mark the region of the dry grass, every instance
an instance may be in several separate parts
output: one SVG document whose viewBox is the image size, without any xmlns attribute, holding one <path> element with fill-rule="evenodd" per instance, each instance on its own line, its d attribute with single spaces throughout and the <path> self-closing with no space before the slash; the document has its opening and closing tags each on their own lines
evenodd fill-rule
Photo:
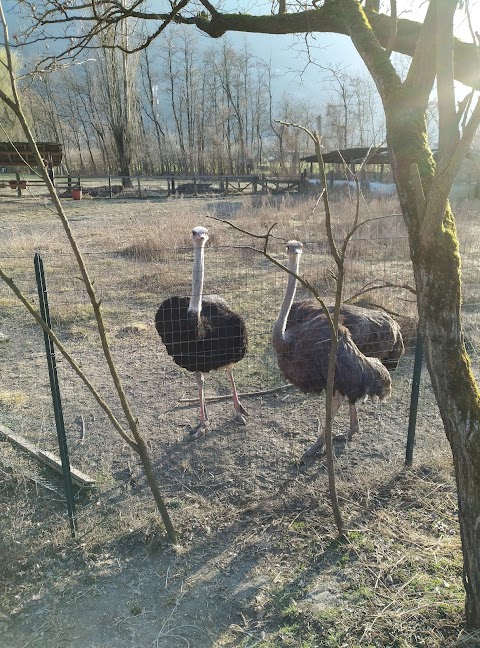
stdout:
<svg viewBox="0 0 480 648">
<path fill-rule="evenodd" d="M 10 626 L 35 648 L 67 645 L 89 622 L 88 597 L 106 613 L 119 609 L 117 648 L 129 645 L 153 645 L 159 633 L 158 619 L 173 619 L 159 645 L 180 645 L 211 646 L 204 633 L 197 641 L 187 635 L 185 615 L 215 634 L 215 647 L 371 648 L 375 646 L 443 648 L 469 644 L 463 630 L 463 594 L 454 479 L 447 446 L 428 434 L 439 427 L 430 391 L 418 441 L 427 446 L 411 471 L 384 449 L 402 447 L 405 423 L 404 402 L 371 416 L 377 427 L 337 456 L 338 486 L 351 534 L 347 545 L 336 542 L 322 462 L 303 469 L 296 464 L 300 449 L 317 425 L 318 405 L 293 390 L 248 401 L 251 418 L 246 429 L 234 430 L 221 406 L 212 410 L 219 423 L 201 443 L 186 445 L 178 440 L 195 415 L 193 409 L 182 411 L 177 402 L 182 392 L 196 393 L 191 375 L 182 376 L 162 354 L 151 321 L 159 301 L 169 294 L 189 294 L 192 255 L 189 231 L 198 223 L 209 227 L 206 291 L 219 292 L 247 317 L 251 333 L 249 359 L 239 364 L 236 375 L 243 390 L 280 384 L 270 349 L 271 324 L 284 286 L 284 277 L 247 246 L 260 244 L 207 216 L 220 214 L 207 200 L 176 199 L 166 202 L 88 201 L 68 206 L 73 226 L 101 298 L 115 355 L 119 360 L 129 396 L 137 403 L 151 452 L 183 545 L 177 554 L 165 546 L 139 467 L 83 395 L 65 379 L 67 427 L 73 462 L 97 478 L 97 493 L 77 493 L 80 535 L 70 540 L 60 484 L 3 444 L 0 465 L 0 529 L 4 559 L 0 572 L 0 601 L 7 611 L 17 613 Z M 52 318 L 69 345 L 79 344 L 85 369 L 93 369 L 103 390 L 105 370 L 97 350 L 91 311 L 54 216 L 26 200 L 14 205 L 17 210 L 1 223 L 8 235 L 0 240 L 0 257 L 33 300 L 32 253 L 38 248 L 46 255 Z M 2 379 L 0 411 L 26 434 L 32 432 L 42 441 L 52 436 L 46 372 L 41 354 L 42 336 L 31 332 L 10 295 L 0 286 L 0 329 L 14 324 L 21 341 Z M 221 211 L 238 226 L 261 235 L 277 221 L 270 251 L 283 261 L 285 241 L 295 237 L 307 243 L 301 269 L 326 297 L 332 294 L 331 262 L 327 256 L 322 207 L 291 199 L 258 208 L 245 198 L 240 209 Z M 352 243 L 345 296 L 356 294 L 374 281 L 411 282 L 408 251 L 399 244 L 405 234 L 394 203 L 380 202 L 363 207 L 363 218 L 386 214 L 390 217 L 365 225 Z M 57 598 L 69 625 L 46 644 L 21 615 L 31 606 L 42 620 L 50 595 Z M 411 294 L 382 288 L 364 296 L 411 319 L 415 316 Z M 341 238 L 353 215 L 353 202 L 333 204 L 336 235 Z M 476 303 L 476 267 L 466 266 L 468 302 Z M 410 372 L 395 375 L 397 392 L 408 402 Z M 461 236 L 474 236 L 469 211 L 458 225 Z M 226 392 L 224 376 L 209 376 L 208 389 Z M 151 626 L 157 630 L 153 639 L 142 634 Z M 140 557 L 135 569 L 129 567 L 132 555 Z M 81 416 L 85 425 L 85 438 L 79 436 Z M 77 648 L 95 644 L 77 639 Z M 132 591 L 126 610 L 120 606 Z M 131 634 L 135 616 L 141 623 Z"/>
<path fill-rule="evenodd" d="M 4 391 L 0 391 L 0 409 L 7 410 L 13 409 L 20 406 L 24 405 L 28 400 L 28 395 L 21 391 L 8 390 Z"/>
<path fill-rule="evenodd" d="M 254 639 L 258 648 L 327 648 L 389 646 L 437 648 L 475 645 L 462 628 L 463 608 L 462 568 L 456 517 L 456 499 L 451 465 L 439 456 L 427 466 L 419 465 L 386 481 L 370 478 L 368 491 L 340 481 L 344 512 L 349 522 L 349 541 L 344 544 L 337 542 L 328 503 L 323 497 L 319 505 L 314 483 L 301 496 L 283 493 L 279 501 L 262 502 L 243 512 L 195 496 L 184 504 L 184 517 L 177 520 L 184 547 L 175 561 L 177 569 L 185 570 L 183 590 L 201 598 L 204 584 L 190 569 L 203 555 L 204 539 L 216 528 L 211 541 L 219 544 L 227 555 L 215 558 L 227 582 L 227 556 L 243 556 L 247 565 L 255 561 L 255 577 L 265 583 L 248 602 L 248 613 L 243 597 L 237 603 L 244 611 L 241 622 L 226 626 L 214 645 L 248 647 Z M 73 587 L 77 610 L 82 597 L 80 575 L 87 570 L 91 582 L 101 583 L 103 576 L 112 579 L 115 566 L 124 560 L 124 552 L 142 548 L 159 570 L 165 549 L 159 539 L 150 507 L 131 498 L 109 514 L 102 506 L 89 506 L 87 530 L 77 542 L 69 541 L 60 503 L 52 508 L 51 497 L 41 490 L 32 502 L 33 486 L 18 475 L 3 472 L 0 490 L 0 501 L 9 503 L 2 509 L 3 557 L 1 601 L 7 609 L 20 610 L 19 600 L 36 600 L 39 584 L 45 582 L 45 573 L 50 574 L 53 592 L 68 600 L 68 591 Z M 135 609 L 143 610 L 140 596 Z"/>
<path fill-rule="evenodd" d="M 455 645 L 462 616 L 463 592 L 461 581 L 461 565 L 455 511 L 456 499 L 450 465 L 442 461 L 401 474 L 388 483 L 371 483 L 367 493 L 360 493 L 342 483 L 342 492 L 348 491 L 344 505 L 349 518 L 350 534 L 347 544 L 339 543 L 325 533 L 325 522 L 307 504 L 296 516 L 290 515 L 278 525 L 278 542 L 289 555 L 302 555 L 302 560 L 290 565 L 280 560 L 272 564 L 272 576 L 280 585 L 272 587 L 268 597 L 260 602 L 267 616 L 283 619 L 283 624 L 263 646 L 323 646 L 331 648 L 369 646 L 439 647 Z"/>
</svg>

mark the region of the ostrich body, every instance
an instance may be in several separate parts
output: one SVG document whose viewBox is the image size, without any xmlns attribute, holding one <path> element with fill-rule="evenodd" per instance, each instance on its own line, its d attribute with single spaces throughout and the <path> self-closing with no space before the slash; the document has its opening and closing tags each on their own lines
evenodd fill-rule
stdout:
<svg viewBox="0 0 480 648">
<path fill-rule="evenodd" d="M 397 368 L 400 358 L 405 352 L 403 340 L 399 324 L 386 312 L 342 303 L 340 310 L 340 321 L 349 331 L 353 341 L 361 352 L 368 357 L 378 358 L 387 369 L 391 371 Z M 319 307 L 317 302 L 310 300 L 302 300 L 293 304 L 287 320 L 287 329 L 294 324 L 317 316 Z M 328 310 L 333 314 L 334 306 L 329 306 Z"/>
<path fill-rule="evenodd" d="M 299 302 L 298 309 L 294 303 L 297 284 L 296 277 L 289 273 L 284 299 L 276 322 L 273 328 L 273 345 L 275 349 L 279 368 L 284 377 L 305 393 L 322 393 L 326 388 L 331 337 L 332 333 L 327 319 L 321 307 L 314 308 L 313 303 L 308 306 L 308 315 L 303 309 L 306 302 Z M 391 379 L 389 373 L 378 358 L 365 356 L 354 343 L 351 332 L 341 323 L 338 330 L 338 345 L 334 378 L 334 403 L 332 409 L 332 417 L 336 414 L 344 398 L 348 398 L 350 413 L 350 427 L 347 438 L 351 438 L 353 434 L 359 430 L 358 417 L 356 406 L 358 400 L 376 396 L 382 400 L 391 394 Z M 297 241 L 291 241 L 287 244 L 288 260 L 288 269 L 298 275 L 299 266 L 303 245 Z M 309 456 L 324 448 L 324 435 L 321 436 L 304 455 Z"/>
<path fill-rule="evenodd" d="M 192 290 L 192 297 L 172 296 L 163 301 L 155 315 L 155 325 L 168 353 L 179 367 L 195 372 L 198 387 L 200 407 L 199 412 L 200 423 L 189 433 L 187 438 L 192 439 L 205 435 L 209 423 L 205 405 L 204 374 L 216 369 L 225 368 L 230 379 L 235 411 L 235 420 L 244 425 L 246 412 L 239 401 L 233 375 L 233 365 L 244 357 L 247 347 L 247 337 L 245 324 L 243 318 L 231 310 L 222 298 L 215 296 L 203 297 L 204 263 L 204 248 L 209 235 L 207 229 L 199 226 L 194 228 L 192 232 L 194 255 Z"/>
</svg>

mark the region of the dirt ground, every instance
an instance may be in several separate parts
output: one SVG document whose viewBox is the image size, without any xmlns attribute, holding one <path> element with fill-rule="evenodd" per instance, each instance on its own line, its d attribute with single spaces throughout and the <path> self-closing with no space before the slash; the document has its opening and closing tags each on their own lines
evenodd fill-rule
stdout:
<svg viewBox="0 0 480 648">
<path fill-rule="evenodd" d="M 325 457 L 298 463 L 303 452 L 317 436 L 325 401 L 283 386 L 267 339 L 281 299 L 285 279 L 262 258 L 241 252 L 233 261 L 207 259 L 207 291 L 218 292 L 243 309 L 249 329 L 250 352 L 237 368 L 238 386 L 249 414 L 245 428 L 234 423 L 231 399 L 208 402 L 211 429 L 205 437 L 189 444 L 184 439 L 197 417 L 195 404 L 180 401 L 197 396 L 193 376 L 179 369 L 166 354 L 152 324 L 156 305 L 170 293 L 188 294 L 191 257 L 187 242 L 191 225 L 207 224 L 218 250 L 239 243 L 240 235 L 226 233 L 227 226 L 206 218 L 219 210 L 207 200 L 138 201 L 117 198 L 64 203 L 101 297 L 113 353 L 151 455 L 160 487 L 179 535 L 179 546 L 171 547 L 164 534 L 138 459 L 112 428 L 105 415 L 62 359 L 58 364 L 71 464 L 95 478 L 98 486 L 92 492 L 76 491 L 78 533 L 70 538 L 60 479 L 5 441 L 0 439 L 0 520 L 6 561 L 1 573 L 0 648 L 109 648 L 259 646 L 337 647 L 344 646 L 454 646 L 462 632 L 461 558 L 455 512 L 456 502 L 450 455 L 425 369 L 422 376 L 413 468 L 404 466 L 414 356 L 411 343 L 393 379 L 393 396 L 383 404 L 367 402 L 358 406 L 362 430 L 350 443 L 335 443 L 337 487 L 351 537 L 347 544 L 338 544 L 330 507 Z M 96 338 L 87 300 L 55 216 L 46 211 L 47 199 L 1 199 L 0 260 L 22 289 L 35 302 L 32 251 L 41 249 L 45 262 L 53 326 L 123 421 Z M 0 424 L 57 453 L 42 335 L 4 285 L 0 285 L 0 330 L 10 340 L 0 343 Z M 253 225 L 282 218 L 282 236 L 300 238 L 319 225 L 295 206 L 279 216 L 277 207 L 254 218 Z M 225 374 L 207 376 L 207 394 L 219 396 L 229 393 Z M 349 419 L 345 405 L 337 416 L 336 431 L 344 431 Z M 243 269 L 230 271 L 240 258 Z"/>
</svg>

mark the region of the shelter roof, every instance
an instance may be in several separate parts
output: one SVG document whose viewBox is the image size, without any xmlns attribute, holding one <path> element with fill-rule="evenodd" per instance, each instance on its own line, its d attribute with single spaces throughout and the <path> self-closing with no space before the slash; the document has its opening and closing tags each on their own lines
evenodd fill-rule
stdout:
<svg viewBox="0 0 480 648">
<path fill-rule="evenodd" d="M 30 146 L 29 142 L 0 142 L 0 165 L 7 166 L 36 166 L 36 161 Z M 52 166 L 60 166 L 62 158 L 62 145 L 59 143 L 45 142 L 37 142 L 37 146 L 42 157 L 46 160 L 52 159 Z"/>
<path fill-rule="evenodd" d="M 323 163 L 345 164 L 360 163 L 366 159 L 366 164 L 390 164 L 390 156 L 387 148 L 356 147 L 340 150 L 336 150 L 322 154 Z M 301 161 L 312 163 L 317 162 L 317 156 L 313 155 L 301 158 Z"/>
<path fill-rule="evenodd" d="M 341 164 L 363 163 L 366 158 L 366 164 L 391 164 L 391 158 L 388 149 L 384 147 L 375 148 L 369 147 L 356 147 L 340 150 L 335 150 L 322 154 L 324 163 Z M 466 159 L 478 159 L 480 156 L 480 151 L 471 149 L 466 154 Z M 317 155 L 312 155 L 301 158 L 301 161 L 311 163 L 317 163 Z M 437 160 L 438 156 L 438 150 L 432 149 L 434 159 Z"/>
</svg>

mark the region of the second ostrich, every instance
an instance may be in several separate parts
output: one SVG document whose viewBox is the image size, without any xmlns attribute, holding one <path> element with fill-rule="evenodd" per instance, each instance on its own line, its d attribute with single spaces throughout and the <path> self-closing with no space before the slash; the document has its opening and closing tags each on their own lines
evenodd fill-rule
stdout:
<svg viewBox="0 0 480 648">
<path fill-rule="evenodd" d="M 321 307 L 317 308 L 314 314 L 313 307 L 309 309 L 309 317 L 289 318 L 296 292 L 298 272 L 303 246 L 299 241 L 291 241 L 287 244 L 288 260 L 288 269 L 295 274 L 288 275 L 286 293 L 273 329 L 273 345 L 275 349 L 279 368 L 284 377 L 305 393 L 322 393 L 327 385 L 328 362 L 332 332 L 328 321 Z M 334 393 L 335 401 L 332 408 L 332 417 L 336 414 L 344 397 L 348 398 L 350 411 L 350 427 L 347 439 L 359 430 L 356 402 L 367 397 L 377 396 L 381 401 L 391 394 L 391 379 L 388 371 L 377 358 L 367 357 L 356 346 L 348 329 L 340 323 L 338 330 L 338 345 L 334 378 Z M 305 454 L 309 456 L 323 450 L 325 438 L 322 434 Z"/>
<path fill-rule="evenodd" d="M 231 310 L 223 299 L 217 296 L 203 297 L 204 267 L 204 248 L 208 238 L 208 229 L 198 226 L 193 229 L 192 238 L 194 250 L 193 276 L 191 297 L 173 296 L 162 302 L 155 316 L 155 325 L 168 353 L 179 366 L 195 373 L 198 387 L 199 399 L 199 423 L 188 435 L 187 439 L 194 439 L 205 435 L 209 422 L 206 409 L 204 387 L 204 373 L 225 367 L 231 384 L 235 411 L 235 420 L 244 425 L 246 412 L 239 401 L 233 375 L 233 364 L 244 358 L 247 348 L 247 336 L 245 323 L 242 317 Z"/>
<path fill-rule="evenodd" d="M 400 326 L 396 320 L 386 312 L 376 309 L 365 308 L 348 304 L 342 304 L 340 308 L 340 321 L 349 331 L 355 344 L 365 356 L 378 358 L 389 371 L 395 370 L 405 351 L 403 339 Z M 316 317 L 318 313 L 318 302 L 311 300 L 296 301 L 293 305 L 288 317 L 287 328 L 294 324 L 305 320 L 311 317 Z M 329 306 L 328 311 L 333 314 L 334 306 Z"/>
</svg>

